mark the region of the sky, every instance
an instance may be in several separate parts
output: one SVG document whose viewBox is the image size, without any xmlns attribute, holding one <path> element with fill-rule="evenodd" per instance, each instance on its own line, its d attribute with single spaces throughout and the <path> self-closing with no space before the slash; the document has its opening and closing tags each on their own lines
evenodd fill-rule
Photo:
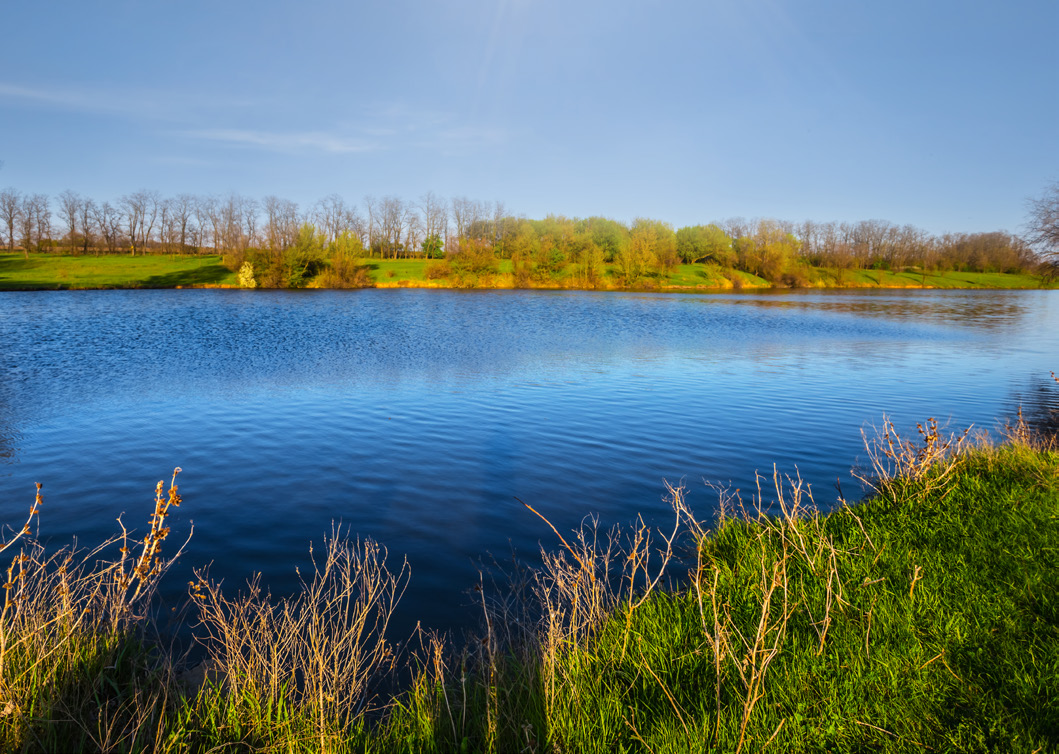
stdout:
<svg viewBox="0 0 1059 754">
<path fill-rule="evenodd" d="M 362 208 L 365 195 L 417 200 L 426 193 L 502 202 L 513 215 L 662 219 L 677 227 L 735 217 L 828 221 L 881 219 L 938 233 L 1023 229 L 1027 201 L 1059 178 L 1059 7 L 1055 0 L 893 0 L 869 3 L 846 0 L 637 0 L 391 0 L 373 3 L 332 0 L 76 0 L 2 0 L 3 36 L 0 60 L 0 186 L 55 196 L 68 189 L 101 201 L 146 188 L 172 194 L 280 196 L 305 207 L 334 192 Z"/>
</svg>

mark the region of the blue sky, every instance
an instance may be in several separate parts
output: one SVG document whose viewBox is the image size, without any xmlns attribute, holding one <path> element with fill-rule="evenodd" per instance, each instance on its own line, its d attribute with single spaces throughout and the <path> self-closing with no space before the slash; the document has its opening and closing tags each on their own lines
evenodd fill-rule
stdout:
<svg viewBox="0 0 1059 754">
<path fill-rule="evenodd" d="M 392 0 L 388 2 L 185 0 L 63 2 L 8 0 L 3 9 L 4 40 L 0 50 L 0 185 L 56 195 L 67 188 L 103 200 L 143 188 L 200 194 L 279 195 L 306 206 L 333 191 L 360 205 L 367 194 L 417 200 L 424 192 L 503 202 L 512 214 L 659 218 L 679 226 L 736 216 L 828 221 L 879 218 L 936 231 L 1020 230 L 1027 200 L 1059 177 L 1059 7 L 1055 0 L 871 2 L 743 0 L 676 2 L 568 0 Z"/>
</svg>

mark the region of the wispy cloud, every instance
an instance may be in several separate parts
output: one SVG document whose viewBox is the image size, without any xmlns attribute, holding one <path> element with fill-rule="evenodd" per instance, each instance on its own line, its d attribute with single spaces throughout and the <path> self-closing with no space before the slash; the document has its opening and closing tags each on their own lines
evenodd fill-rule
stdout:
<svg viewBox="0 0 1059 754">
<path fill-rule="evenodd" d="M 244 109 L 256 103 L 251 100 L 226 97 L 222 100 L 211 96 L 153 89 L 93 87 L 32 86 L 0 81 L 0 104 L 6 102 L 32 106 L 55 108 L 73 112 L 123 116 L 154 120 L 169 120 L 180 121 L 195 117 L 195 113 L 220 107 L 228 109 Z"/>
<path fill-rule="evenodd" d="M 297 132 L 272 132 L 242 129 L 200 129 L 183 131 L 182 135 L 195 139 L 274 151 L 318 151 L 341 154 L 348 153 L 359 153 L 375 151 L 383 147 L 376 141 L 319 131 Z"/>
<path fill-rule="evenodd" d="M 63 109 L 102 111 L 114 109 L 111 103 L 102 98 L 95 96 L 84 91 L 63 89 L 48 89 L 22 86 L 0 82 L 0 100 L 12 100 L 59 107 Z"/>
<path fill-rule="evenodd" d="M 336 155 L 357 155 L 387 150 L 412 149 L 436 152 L 447 155 L 461 155 L 485 148 L 493 149 L 507 142 L 510 136 L 501 128 L 468 122 L 455 113 L 441 109 L 422 107 L 403 101 L 385 101 L 362 105 L 345 117 L 307 129 L 299 129 L 296 122 L 284 124 L 290 127 L 271 130 L 240 126 L 251 121 L 261 102 L 227 99 L 222 102 L 200 93 L 191 96 L 184 92 L 112 87 L 39 86 L 20 82 L 0 81 L 0 105 L 59 109 L 67 112 L 108 116 L 160 126 L 157 135 L 200 144 L 218 144 L 273 153 L 318 153 Z"/>
</svg>

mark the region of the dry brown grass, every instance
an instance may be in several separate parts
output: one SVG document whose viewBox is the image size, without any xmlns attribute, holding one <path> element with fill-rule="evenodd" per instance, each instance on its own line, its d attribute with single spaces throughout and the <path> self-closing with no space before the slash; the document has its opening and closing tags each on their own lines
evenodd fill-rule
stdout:
<svg viewBox="0 0 1059 754">
<path fill-rule="evenodd" d="M 143 541 L 132 541 L 123 525 L 121 534 L 88 551 L 69 546 L 50 553 L 41 543 L 29 539 L 29 521 L 38 516 L 42 501 L 39 485 L 28 523 L 0 549 L 5 552 L 21 540 L 22 546 L 8 567 L 3 610 L 0 614 L 0 735 L 6 748 L 28 746 L 59 750 L 79 740 L 104 751 L 131 746 L 133 741 L 156 741 L 161 710 L 168 704 L 168 682 L 143 682 L 146 677 L 169 678 L 173 670 L 164 656 L 148 667 L 146 653 L 134 651 L 142 646 L 150 602 L 163 575 L 183 551 L 166 558 L 161 548 L 170 531 L 165 522 L 169 509 L 181 503 L 175 482 L 177 469 L 167 492 L 161 480 L 156 489 L 156 505 L 149 530 Z M 99 681 L 106 677 L 125 680 L 121 686 L 114 680 L 100 688 Z"/>
<path fill-rule="evenodd" d="M 369 540 L 349 540 L 337 529 L 325 540 L 322 554 L 312 552 L 313 574 L 302 578 L 300 591 L 294 596 L 276 599 L 261 588 L 258 576 L 250 581 L 248 591 L 226 598 L 219 583 L 211 580 L 205 571 L 197 571 L 191 592 L 198 607 L 208 676 L 214 679 L 201 693 L 219 693 L 257 709 L 287 709 L 289 719 L 312 719 L 320 751 L 326 750 L 369 707 L 372 682 L 394 662 L 394 651 L 385 634 L 390 618 L 407 585 L 411 571 L 406 560 L 395 573 L 386 566 L 387 550 Z"/>
</svg>

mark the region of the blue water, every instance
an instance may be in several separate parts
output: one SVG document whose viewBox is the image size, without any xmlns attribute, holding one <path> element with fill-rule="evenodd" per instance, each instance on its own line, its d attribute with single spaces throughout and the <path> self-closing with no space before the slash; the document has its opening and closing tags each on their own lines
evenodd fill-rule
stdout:
<svg viewBox="0 0 1059 754">
<path fill-rule="evenodd" d="M 289 292 L 174 290 L 0 293 L 0 521 L 19 526 L 32 500 L 35 481 L 44 482 L 41 537 L 90 544 L 117 530 L 116 518 L 142 528 L 149 514 L 154 484 L 180 465 L 184 505 L 173 515 L 171 544 L 195 526 L 186 557 L 166 588 L 176 600 L 192 567 L 213 563 L 210 573 L 235 589 L 257 570 L 277 594 L 296 588 L 295 566 L 308 563 L 308 548 L 338 524 L 388 545 L 392 559 L 408 556 L 413 574 L 399 621 L 449 628 L 474 621 L 467 594 L 483 559 L 516 553 L 532 562 L 540 541 L 552 547 L 554 535 L 514 498 L 526 501 L 564 530 L 593 514 L 608 524 L 667 520 L 663 480 L 685 481 L 693 508 L 708 518 L 718 498 L 705 481 L 752 491 L 756 472 L 800 472 L 824 507 L 835 503 L 837 479 L 848 499 L 861 494 L 849 470 L 864 459 L 861 432 L 888 415 L 904 430 L 932 415 L 950 426 L 990 428 L 1022 404 L 1032 422 L 1055 421 L 1059 392 L 1048 371 L 1059 369 L 1059 293 L 1044 291 L 848 291 L 702 295 L 560 292 L 386 290 Z"/>
</svg>

